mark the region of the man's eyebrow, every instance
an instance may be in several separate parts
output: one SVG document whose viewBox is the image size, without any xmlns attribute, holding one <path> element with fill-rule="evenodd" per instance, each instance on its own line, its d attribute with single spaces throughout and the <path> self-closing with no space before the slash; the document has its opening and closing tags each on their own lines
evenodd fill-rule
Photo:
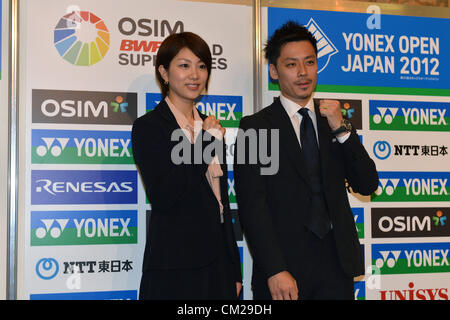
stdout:
<svg viewBox="0 0 450 320">
<path fill-rule="evenodd" d="M 285 61 L 290 60 L 294 61 L 298 61 L 300 59 L 292 57 L 288 57 L 282 60 Z M 313 58 L 315 59 L 316 58 L 315 55 L 308 55 L 310 56 L 303 57 L 302 60 L 305 60 Z"/>
<path fill-rule="evenodd" d="M 284 59 L 283 60 L 283 61 L 290 60 L 298 61 L 298 58 L 288 57 Z"/>
</svg>

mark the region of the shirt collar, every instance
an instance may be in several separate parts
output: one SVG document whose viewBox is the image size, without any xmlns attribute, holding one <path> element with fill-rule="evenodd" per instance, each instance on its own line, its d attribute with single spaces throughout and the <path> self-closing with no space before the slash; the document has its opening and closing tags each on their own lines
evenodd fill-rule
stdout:
<svg viewBox="0 0 450 320">
<path fill-rule="evenodd" d="M 170 100 L 168 96 L 166 96 L 165 100 L 174 116 L 179 126 L 183 129 L 188 128 L 192 128 L 192 127 L 189 122 L 189 121 L 182 112 L 180 112 Z M 194 127 L 197 121 L 203 122 L 199 114 L 197 109 L 193 106 L 194 123 Z"/>
<path fill-rule="evenodd" d="M 291 118 L 296 115 L 300 108 L 304 107 L 308 108 L 314 115 L 314 102 L 313 97 L 310 98 L 308 102 L 304 106 L 300 106 L 300 105 L 287 98 L 281 93 L 280 96 L 280 101 L 285 110 L 289 116 Z"/>
</svg>

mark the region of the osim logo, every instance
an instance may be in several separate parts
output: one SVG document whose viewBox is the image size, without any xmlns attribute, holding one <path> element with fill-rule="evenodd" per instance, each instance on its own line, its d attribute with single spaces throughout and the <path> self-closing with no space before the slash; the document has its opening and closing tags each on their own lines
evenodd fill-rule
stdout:
<svg viewBox="0 0 450 320">
<path fill-rule="evenodd" d="M 87 11 L 74 11 L 63 16 L 57 24 L 54 30 L 54 43 L 59 55 L 72 64 L 80 66 L 91 66 L 102 60 L 105 56 L 109 49 L 110 43 L 110 33 L 103 20 L 92 13 Z"/>
</svg>

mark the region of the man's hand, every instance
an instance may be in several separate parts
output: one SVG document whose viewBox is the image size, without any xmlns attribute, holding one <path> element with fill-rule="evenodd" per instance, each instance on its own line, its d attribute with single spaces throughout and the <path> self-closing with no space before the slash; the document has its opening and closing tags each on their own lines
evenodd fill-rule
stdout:
<svg viewBox="0 0 450 320">
<path fill-rule="evenodd" d="M 296 281 L 289 272 L 285 271 L 280 272 L 274 275 L 268 279 L 268 286 L 272 296 L 272 300 L 298 300 L 298 289 Z"/>
<path fill-rule="evenodd" d="M 325 100 L 320 100 L 320 106 L 319 104 L 320 113 L 322 116 L 327 118 L 328 123 L 330 127 L 333 131 L 337 129 L 341 126 L 341 122 L 343 118 L 340 105 L 340 102 L 336 100 L 327 100 L 323 99 Z"/>
</svg>

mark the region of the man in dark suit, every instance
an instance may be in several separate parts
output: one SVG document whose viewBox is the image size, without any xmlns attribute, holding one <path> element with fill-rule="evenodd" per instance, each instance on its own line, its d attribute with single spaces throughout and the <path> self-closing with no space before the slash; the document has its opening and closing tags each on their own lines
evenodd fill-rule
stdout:
<svg viewBox="0 0 450 320">
<path fill-rule="evenodd" d="M 234 170 L 237 199 L 240 218 L 253 258 L 252 286 L 254 299 L 354 299 L 353 278 L 364 273 L 364 264 L 354 221 L 347 194 L 346 180 L 353 190 L 367 196 L 375 191 L 378 185 L 378 176 L 375 166 L 362 145 L 356 131 L 347 120 L 343 119 L 339 102 L 334 100 L 323 100 L 314 105 L 313 96 L 317 78 L 317 53 L 316 40 L 307 29 L 294 22 L 288 22 L 278 29 L 268 41 L 265 50 L 271 77 L 279 82 L 281 94 L 272 104 L 254 115 L 245 117 L 241 121 L 236 146 Z M 259 161 L 251 162 L 252 156 L 249 152 L 256 142 L 249 143 L 247 129 L 255 129 L 258 134 L 257 146 L 273 152 L 279 151 L 277 155 L 278 161 L 278 170 L 275 174 L 263 175 L 264 162 Z M 277 147 L 271 138 L 262 139 L 264 133 L 280 137 Z M 244 142 L 244 149 L 238 146 Z"/>
</svg>

